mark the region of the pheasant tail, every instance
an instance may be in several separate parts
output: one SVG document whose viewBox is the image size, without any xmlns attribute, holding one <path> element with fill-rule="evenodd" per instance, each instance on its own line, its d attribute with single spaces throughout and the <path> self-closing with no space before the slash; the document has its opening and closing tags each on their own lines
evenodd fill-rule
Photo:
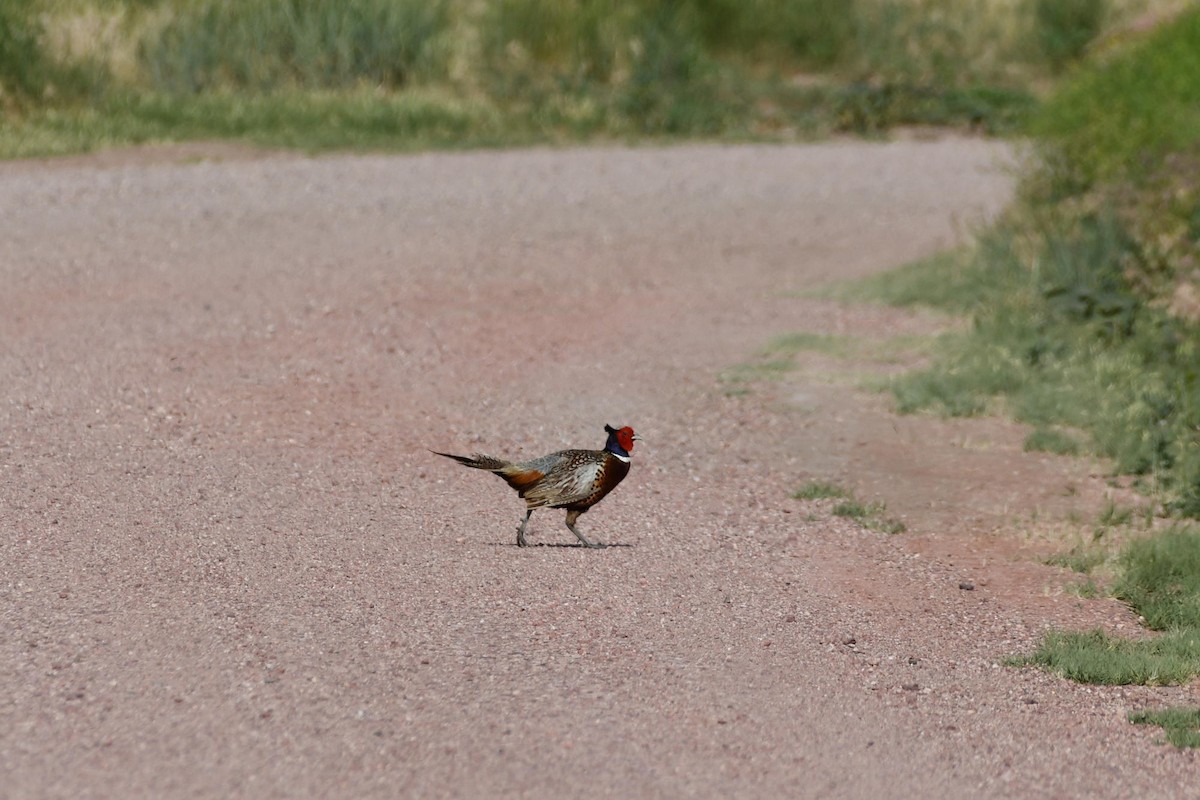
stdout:
<svg viewBox="0 0 1200 800">
<path fill-rule="evenodd" d="M 462 456 L 430 450 L 435 454 L 454 460 L 468 467 L 487 470 L 493 472 L 502 470 L 506 467 L 511 466 L 510 462 L 477 453 L 473 456 Z"/>
<path fill-rule="evenodd" d="M 430 451 L 436 454 L 452 459 L 468 467 L 486 470 L 496 473 L 523 496 L 526 489 L 544 476 L 544 472 L 490 456 L 479 454 L 470 457 L 444 453 L 437 451 Z"/>
</svg>

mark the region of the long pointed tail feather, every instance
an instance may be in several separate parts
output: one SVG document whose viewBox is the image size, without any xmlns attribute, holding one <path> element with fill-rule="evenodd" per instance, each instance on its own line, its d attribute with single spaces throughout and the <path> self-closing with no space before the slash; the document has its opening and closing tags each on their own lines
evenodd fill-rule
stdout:
<svg viewBox="0 0 1200 800">
<path fill-rule="evenodd" d="M 430 452 L 456 461 L 461 464 L 468 467 L 496 472 L 502 470 L 507 467 L 511 466 L 510 462 L 500 459 L 478 453 L 473 456 L 463 456 L 435 451 L 430 450 Z"/>
<path fill-rule="evenodd" d="M 462 456 L 429 450 L 433 453 L 456 461 L 468 467 L 490 471 L 502 478 L 522 497 L 544 477 L 544 473 L 538 470 L 493 457 L 480 454 L 476 454 L 472 457 Z M 537 505 L 545 505 L 544 501 Z"/>
</svg>

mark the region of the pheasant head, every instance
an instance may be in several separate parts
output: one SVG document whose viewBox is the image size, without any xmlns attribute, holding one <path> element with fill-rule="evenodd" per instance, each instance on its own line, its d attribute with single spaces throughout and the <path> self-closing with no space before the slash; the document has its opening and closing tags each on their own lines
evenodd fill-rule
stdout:
<svg viewBox="0 0 1200 800">
<path fill-rule="evenodd" d="M 606 424 L 605 429 L 608 434 L 607 442 L 604 449 L 623 461 L 628 461 L 635 441 L 641 441 L 642 437 L 636 434 L 632 428 L 627 426 L 618 429 Z"/>
</svg>

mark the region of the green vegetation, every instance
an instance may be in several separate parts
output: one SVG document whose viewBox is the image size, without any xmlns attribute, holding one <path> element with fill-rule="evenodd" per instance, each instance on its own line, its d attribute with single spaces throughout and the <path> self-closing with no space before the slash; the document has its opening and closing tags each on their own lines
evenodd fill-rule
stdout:
<svg viewBox="0 0 1200 800">
<path fill-rule="evenodd" d="M 1200 672 L 1200 630 L 1187 629 L 1168 633 L 1147 640 L 1132 640 L 1110 635 L 1100 630 L 1088 632 L 1050 632 L 1033 655 L 1009 661 L 1014 666 L 1035 665 L 1048 669 L 1064 677 L 1081 683 L 1111 685 L 1171 685 L 1185 683 Z"/>
<path fill-rule="evenodd" d="M 963 415 L 1003 412 L 1033 426 L 1025 448 L 1067 454 L 1086 451 L 1110 458 L 1115 473 L 1131 474 L 1155 507 L 1178 520 L 1160 534 L 1135 534 L 1136 510 L 1111 503 L 1100 514 L 1090 539 L 1047 561 L 1088 577 L 1072 589 L 1083 598 L 1107 590 L 1138 613 L 1151 632 L 1131 640 L 1100 631 L 1050 633 L 1034 653 L 1010 663 L 1039 665 L 1076 681 L 1109 684 L 1179 684 L 1200 676 L 1200 531 L 1183 519 L 1200 517 L 1200 123 L 1200 9 L 1192 8 L 1147 36 L 1104 51 L 1073 73 L 1034 116 L 1035 157 L 1021 182 L 1020 200 L 1001 221 L 979 235 L 975 244 L 833 292 L 842 299 L 926 306 L 969 318 L 969 325 L 941 337 L 929 368 L 903 375 L 891 385 L 898 410 Z M 1037 4 L 1046 56 L 1052 61 L 1073 58 L 1083 46 L 1067 34 L 1099 25 L 1103 3 Z M 1134 714 L 1135 722 L 1163 725 L 1171 742 L 1192 747 L 1200 740 L 1200 712 L 1175 709 Z M 1117 556 L 1103 540 L 1115 530 L 1128 542 Z"/>
<path fill-rule="evenodd" d="M 1190 11 L 1129 51 L 1123 51 L 1070 80 L 1033 122 L 1033 133 L 1050 144 L 1054 156 L 1052 177 L 1063 183 L 1057 190 L 1080 191 L 1100 181 L 1144 178 L 1147 163 L 1162 159 L 1168 153 L 1192 150 L 1196 143 L 1195 133 L 1200 127 L 1200 83 L 1194 79 L 1200 72 L 1200 52 L 1195 45 L 1200 36 L 1200 13 Z"/>
<path fill-rule="evenodd" d="M 1087 215 L 1050 234 L 1034 234 L 1014 220 L 985 233 L 969 258 L 937 259 L 901 272 L 883 289 L 895 297 L 920 292 L 919 286 L 932 283 L 943 287 L 934 300 L 943 308 L 972 310 L 973 324 L 967 332 L 949 334 L 940 341 L 932 368 L 901 376 L 893 385 L 897 408 L 905 413 L 928 409 L 955 416 L 970 416 L 1001 409 L 1036 427 L 1028 447 L 1068 453 L 1080 444 L 1114 461 L 1116 471 L 1141 476 L 1146 487 L 1166 492 L 1171 509 L 1190 516 L 1200 512 L 1200 396 L 1200 368 L 1194 354 L 1200 352 L 1200 330 L 1139 293 L 1129 280 L 1129 265 L 1136 262 L 1138 244 L 1111 213 Z M 900 286 L 903 278 L 912 278 L 916 289 Z M 972 291 L 954 292 L 953 286 L 974 286 Z M 1086 441 L 1081 443 L 1063 429 L 1079 433 Z"/>
<path fill-rule="evenodd" d="M 1026 438 L 1024 442 L 1024 450 L 1028 452 L 1047 452 L 1059 455 L 1078 455 L 1081 449 L 1079 441 L 1072 435 L 1056 428 L 1044 427 L 1037 427 Z"/>
<path fill-rule="evenodd" d="M 180 8 L 153 38 L 140 41 L 138 56 L 152 88 L 171 95 L 194 95 L 210 90 L 246 90 L 268 92 L 295 87 L 335 89 L 367 85 L 396 89 L 421 77 L 445 72 L 448 53 L 439 45 L 450 20 L 445 0 L 248 0 L 233 4 L 211 0 Z"/>
<path fill-rule="evenodd" d="M 1153 537 L 1132 542 L 1122 556 L 1124 571 L 1113 592 L 1116 597 L 1126 602 L 1142 616 L 1146 625 L 1154 630 L 1196 629 L 1200 636 L 1200 531 L 1188 528 L 1176 528 Z"/>
<path fill-rule="evenodd" d="M 1107 559 L 1107 554 L 1100 548 L 1075 546 L 1067 552 L 1048 557 L 1044 561 L 1047 565 L 1063 567 L 1085 575 L 1089 573 Z"/>
<path fill-rule="evenodd" d="M 1164 730 L 1168 742 L 1179 748 L 1189 748 L 1200 747 L 1200 709 L 1173 708 L 1153 711 L 1147 710 L 1129 713 L 1128 719 L 1135 724 L 1147 724 L 1161 726 Z"/>
<path fill-rule="evenodd" d="M 71 152 L 121 143 L 223 137 L 312 149 L 339 147 L 400 149 L 655 136 L 789 140 L 843 131 L 870 133 L 901 125 L 951 125 L 1006 132 L 1023 123 L 1036 107 L 1033 89 L 1084 54 L 1088 45 L 1152 0 L 1036 0 L 982 4 L 974 0 L 517 0 L 343 0 L 26 0 L 0 9 L 0 156 Z"/>
<path fill-rule="evenodd" d="M 1162 633 L 1150 638 L 1130 640 L 1095 631 L 1081 633 L 1051 632 L 1032 655 L 1011 661 L 1016 665 L 1036 664 L 1076 681 L 1087 683 L 1163 685 L 1185 683 L 1200 673 L 1200 530 L 1178 526 L 1156 536 L 1135 540 L 1125 548 L 1119 559 L 1121 573 L 1111 593 L 1139 614 L 1148 628 Z M 1068 555 L 1058 562 L 1086 573 L 1104 560 L 1095 550 L 1084 550 Z M 1130 522 L 1133 516 L 1118 512 L 1119 518 Z"/>
<path fill-rule="evenodd" d="M 820 481 L 814 481 L 805 485 L 791 495 L 794 499 L 811 500 L 835 498 L 845 498 L 850 496 L 848 490 L 834 484 Z"/>
<path fill-rule="evenodd" d="M 831 514 L 851 518 L 868 528 L 889 534 L 903 533 L 907 530 L 906 525 L 900 520 L 886 516 L 886 505 L 880 502 L 863 503 L 852 496 L 847 497 L 832 508 Z"/>
<path fill-rule="evenodd" d="M 838 501 L 831 509 L 832 515 L 847 517 L 855 520 L 867 528 L 889 534 L 898 534 L 907 530 L 906 525 L 898 519 L 886 516 L 886 505 L 881 502 L 873 502 L 865 503 L 859 500 L 848 490 L 835 484 L 821 481 L 811 481 L 792 494 L 793 499 L 812 500 L 834 499 Z"/>
</svg>

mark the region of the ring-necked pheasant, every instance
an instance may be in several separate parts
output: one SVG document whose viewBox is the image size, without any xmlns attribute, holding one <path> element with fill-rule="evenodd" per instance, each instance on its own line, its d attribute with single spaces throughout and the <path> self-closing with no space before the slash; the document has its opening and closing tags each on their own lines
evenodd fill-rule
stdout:
<svg viewBox="0 0 1200 800">
<path fill-rule="evenodd" d="M 527 461 L 515 463 L 480 454 L 469 457 L 431 451 L 469 467 L 491 471 L 505 480 L 526 502 L 526 515 L 517 530 L 517 546 L 526 546 L 526 527 L 533 510 L 545 507 L 566 509 L 566 525 L 585 547 L 605 547 L 590 541 L 577 530 L 575 523 L 578 517 L 612 491 L 628 475 L 634 442 L 642 439 L 629 427 L 615 428 L 605 424 L 608 439 L 603 450 L 565 450 Z"/>
</svg>

